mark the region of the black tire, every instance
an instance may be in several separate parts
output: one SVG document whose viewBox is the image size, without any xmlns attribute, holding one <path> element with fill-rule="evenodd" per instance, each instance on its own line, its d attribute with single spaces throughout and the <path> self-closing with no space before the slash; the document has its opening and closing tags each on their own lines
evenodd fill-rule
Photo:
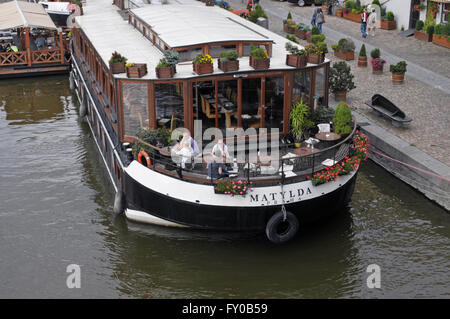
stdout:
<svg viewBox="0 0 450 319">
<path fill-rule="evenodd" d="M 286 211 L 286 219 L 287 220 L 283 221 L 283 214 L 280 210 L 272 216 L 267 223 L 266 228 L 266 235 L 270 241 L 277 244 L 286 242 L 290 240 L 297 234 L 299 227 L 299 222 L 296 216 L 290 212 Z"/>
</svg>

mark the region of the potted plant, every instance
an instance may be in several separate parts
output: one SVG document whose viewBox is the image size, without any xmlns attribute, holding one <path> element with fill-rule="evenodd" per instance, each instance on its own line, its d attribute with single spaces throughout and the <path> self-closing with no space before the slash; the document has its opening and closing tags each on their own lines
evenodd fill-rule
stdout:
<svg viewBox="0 0 450 319">
<path fill-rule="evenodd" d="M 311 37 L 315 35 L 319 35 L 321 34 L 319 28 L 317 26 L 313 26 L 310 32 L 306 32 L 306 38 L 307 42 L 311 43 L 312 41 Z"/>
<path fill-rule="evenodd" d="M 288 35 L 290 34 L 286 35 L 286 38 L 291 41 L 297 44 L 299 44 L 299 42 L 296 37 L 295 35 Z"/>
<path fill-rule="evenodd" d="M 207 6 L 215 6 L 215 0 L 207 0 L 205 1 L 206 5 Z"/>
<path fill-rule="evenodd" d="M 338 17 L 342 17 L 343 15 L 343 9 L 340 2 L 337 3 L 336 12 L 336 16 Z"/>
<path fill-rule="evenodd" d="M 371 55 L 372 59 L 370 61 L 371 66 L 372 64 L 372 69 L 373 73 L 382 73 L 384 64 L 386 61 L 380 58 L 380 49 L 377 48 L 371 51 Z"/>
<path fill-rule="evenodd" d="M 292 34 L 294 34 L 296 29 L 297 29 L 297 25 L 294 20 L 290 19 L 289 18 L 286 22 L 286 32 Z"/>
<path fill-rule="evenodd" d="M 283 20 L 283 28 L 284 32 L 288 32 L 287 29 L 287 22 L 288 20 L 292 20 L 292 17 L 291 12 L 289 12 L 286 19 Z"/>
<path fill-rule="evenodd" d="M 250 66 L 254 68 L 255 69 L 266 69 L 270 68 L 270 59 L 266 50 L 261 48 L 255 47 L 251 44 L 249 62 Z"/>
<path fill-rule="evenodd" d="M 239 70 L 239 64 L 238 55 L 236 51 L 234 50 L 225 50 L 227 51 L 223 51 L 220 53 L 220 57 L 218 61 L 218 67 L 224 72 L 228 72 L 235 71 Z"/>
<path fill-rule="evenodd" d="M 352 120 L 352 114 L 350 109 L 348 105 L 344 102 L 339 102 L 336 108 L 333 118 L 333 122 L 334 132 L 341 135 L 343 137 L 346 135 L 350 134 L 352 131 L 352 127 L 350 124 Z"/>
<path fill-rule="evenodd" d="M 358 61 L 358 67 L 367 67 L 367 60 L 365 44 L 362 44 L 361 48 L 359 52 Z"/>
<path fill-rule="evenodd" d="M 434 29 L 434 33 L 432 37 L 432 41 L 434 44 L 448 48 L 450 48 L 450 24 L 448 23 L 444 24 L 443 23 L 436 25 Z"/>
<path fill-rule="evenodd" d="M 389 11 L 386 14 L 385 19 L 381 19 L 380 24 L 381 29 L 390 30 L 396 29 L 396 23 L 395 18 L 393 12 Z"/>
<path fill-rule="evenodd" d="M 354 60 L 354 53 L 355 47 L 354 42 L 350 39 L 341 38 L 337 44 L 333 44 L 332 47 L 334 51 L 335 56 L 339 57 L 347 61 L 350 60 Z"/>
<path fill-rule="evenodd" d="M 127 59 L 120 54 L 116 51 L 115 51 L 112 55 L 109 61 L 109 65 L 110 69 L 113 74 L 124 73 L 126 69 L 125 68 L 125 64 L 127 60 Z"/>
<path fill-rule="evenodd" d="M 198 74 L 198 75 L 210 73 L 213 73 L 213 61 L 212 57 L 208 54 L 206 55 L 198 54 L 194 57 L 193 62 L 193 68 L 194 72 Z"/>
<path fill-rule="evenodd" d="M 145 63 L 139 63 L 141 64 L 129 62 L 127 63 L 126 64 L 126 74 L 128 78 L 140 78 L 147 74 L 147 64 Z"/>
<path fill-rule="evenodd" d="M 317 45 L 312 43 L 305 46 L 305 50 L 307 53 L 307 62 L 309 63 L 316 64 L 324 63 L 325 53 L 327 53 L 327 47 L 326 43 L 320 41 Z"/>
<path fill-rule="evenodd" d="M 161 59 L 155 69 L 156 74 L 158 79 L 159 78 L 172 78 L 176 72 L 176 64 L 178 63 L 179 59 L 179 55 L 178 53 L 171 50 L 168 50 L 164 52 L 164 58 Z"/>
<path fill-rule="evenodd" d="M 390 65 L 390 71 L 392 74 L 392 79 L 393 83 L 397 83 L 398 84 L 403 83 L 407 65 L 405 61 L 401 61 L 394 65 Z"/>
<path fill-rule="evenodd" d="M 297 25 L 297 30 L 295 32 L 295 36 L 303 40 L 306 40 L 306 35 L 307 31 L 311 31 L 311 29 L 306 25 L 302 23 L 301 23 Z"/>
<path fill-rule="evenodd" d="M 292 109 L 289 115 L 291 127 L 290 128 L 291 133 L 294 137 L 295 147 L 299 148 L 304 132 L 308 129 L 315 125 L 309 118 L 309 114 L 310 110 L 309 106 L 303 103 L 303 99 L 301 101 L 293 105 Z"/>
<path fill-rule="evenodd" d="M 420 40 L 427 42 L 431 42 L 434 29 L 434 26 L 432 25 L 425 27 L 424 22 L 421 20 L 417 20 L 414 33 L 414 37 Z"/>
<path fill-rule="evenodd" d="M 305 50 L 304 49 L 300 49 L 296 46 L 293 45 L 289 42 L 287 42 L 285 46 L 286 50 L 290 53 L 286 57 L 286 64 L 297 68 L 301 68 L 307 65 L 307 54 Z"/>
<path fill-rule="evenodd" d="M 329 85 L 331 90 L 335 96 L 335 100 L 340 101 L 345 101 L 347 92 L 355 88 L 355 85 L 353 81 L 354 76 L 351 72 L 350 66 L 346 62 L 343 61 L 334 63 L 329 72 Z"/>
<path fill-rule="evenodd" d="M 320 42 L 324 42 L 325 40 L 325 35 L 323 34 L 320 34 L 316 35 L 311 35 L 310 40 L 310 42 L 316 44 Z"/>
</svg>

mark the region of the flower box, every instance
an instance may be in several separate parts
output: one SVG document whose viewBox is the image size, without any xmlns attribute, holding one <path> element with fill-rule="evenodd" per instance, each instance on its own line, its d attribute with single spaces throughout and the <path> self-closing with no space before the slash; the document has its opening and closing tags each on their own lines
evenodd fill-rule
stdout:
<svg viewBox="0 0 450 319">
<path fill-rule="evenodd" d="M 219 58 L 218 62 L 218 66 L 223 72 L 227 72 L 238 71 L 239 69 L 239 60 L 227 61 L 221 61 Z"/>
<path fill-rule="evenodd" d="M 361 22 L 361 18 L 360 14 L 354 13 L 353 13 L 350 11 L 347 12 L 345 11 L 344 10 L 343 17 L 346 19 L 356 22 L 360 23 Z"/>
<path fill-rule="evenodd" d="M 434 44 L 445 47 L 450 49 L 450 40 L 447 40 L 445 36 L 438 37 L 437 35 L 433 34 L 432 41 Z"/>
<path fill-rule="evenodd" d="M 382 64 L 381 67 L 376 67 L 372 65 L 372 73 L 377 74 L 383 73 L 384 64 Z"/>
<path fill-rule="evenodd" d="M 301 30 L 297 29 L 296 29 L 294 34 L 296 34 L 294 35 L 303 40 L 307 39 L 306 38 L 306 31 Z"/>
<path fill-rule="evenodd" d="M 358 56 L 358 67 L 367 67 L 367 57 L 365 56 Z"/>
<path fill-rule="evenodd" d="M 113 74 L 126 73 L 125 62 L 119 62 L 117 63 L 109 63 L 109 66 L 112 73 Z"/>
<path fill-rule="evenodd" d="M 207 0 L 205 1 L 206 5 L 207 6 L 214 6 L 215 4 L 215 0 Z"/>
<path fill-rule="evenodd" d="M 405 74 L 404 72 L 402 73 L 392 73 L 392 81 L 393 83 L 397 83 L 398 84 L 403 83 Z"/>
<path fill-rule="evenodd" d="M 286 28 L 285 32 L 290 34 L 294 34 L 297 29 L 296 27 L 291 27 L 287 24 L 286 23 Z"/>
<path fill-rule="evenodd" d="M 126 73 L 128 78 L 140 78 L 147 74 L 147 65 L 145 64 L 135 64 L 134 66 L 130 67 L 126 67 Z"/>
<path fill-rule="evenodd" d="M 260 69 L 266 69 L 270 68 L 270 58 L 254 58 L 251 56 L 250 55 L 249 64 L 249 65 L 255 69 L 259 70 Z"/>
<path fill-rule="evenodd" d="M 347 91 L 334 91 L 335 99 L 337 101 L 346 101 L 346 99 Z"/>
<path fill-rule="evenodd" d="M 396 29 L 396 21 L 381 20 L 380 23 L 381 30 L 382 29 L 388 30 L 392 30 Z"/>
<path fill-rule="evenodd" d="M 343 9 L 337 9 L 336 12 L 336 16 L 341 17 L 343 16 Z"/>
<path fill-rule="evenodd" d="M 310 43 L 311 43 L 311 39 L 312 33 L 311 31 L 307 31 L 305 37 L 307 42 Z"/>
<path fill-rule="evenodd" d="M 193 71 L 199 75 L 210 73 L 213 73 L 213 64 L 211 63 L 205 63 L 199 64 L 193 63 Z"/>
<path fill-rule="evenodd" d="M 172 67 L 167 67 L 155 68 L 155 73 L 156 71 L 157 78 L 172 78 L 174 75 L 176 71 L 174 66 Z"/>
<path fill-rule="evenodd" d="M 414 37 L 422 41 L 429 42 L 433 41 L 432 40 L 432 34 L 428 34 L 425 32 L 423 32 L 415 30 L 414 33 Z"/>
<path fill-rule="evenodd" d="M 316 64 L 320 64 L 324 62 L 325 54 L 313 54 L 309 53 L 307 56 L 307 62 L 309 63 Z"/>
<path fill-rule="evenodd" d="M 352 60 L 354 60 L 354 51 L 346 52 L 345 53 L 341 51 L 337 50 L 334 50 L 334 55 L 338 57 L 347 61 Z"/>
<path fill-rule="evenodd" d="M 303 56 L 287 55 L 286 58 L 286 64 L 297 68 L 301 68 L 306 66 L 307 62 L 307 56 Z"/>
</svg>

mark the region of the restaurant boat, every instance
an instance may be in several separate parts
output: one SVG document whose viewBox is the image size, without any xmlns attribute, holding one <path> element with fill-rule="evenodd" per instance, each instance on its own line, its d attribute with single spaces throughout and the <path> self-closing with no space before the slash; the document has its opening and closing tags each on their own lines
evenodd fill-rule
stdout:
<svg viewBox="0 0 450 319">
<path fill-rule="evenodd" d="M 75 88 L 80 102 L 80 115 L 86 119 L 116 193 L 114 210 L 137 222 L 211 230 L 253 232 L 265 232 L 272 242 L 283 242 L 291 239 L 303 224 L 329 216 L 346 206 L 352 195 L 358 166 L 330 182 L 320 183 L 321 173 L 334 164 L 353 156 L 356 122 L 352 122 L 352 133 L 329 142 L 326 137 L 315 146 L 295 148 L 290 137 L 289 112 L 293 104 L 302 100 L 311 107 L 328 104 L 328 83 L 329 61 L 297 67 L 287 66 L 285 44 L 288 40 L 217 6 L 206 6 L 203 2 L 187 0 L 168 0 L 166 4 L 146 4 L 123 11 L 123 1 L 87 1 L 83 16 L 76 16 L 73 29 L 71 85 Z M 203 133 L 212 127 L 217 134 L 236 127 L 244 129 L 246 134 L 226 138 L 224 143 L 230 147 L 244 141 L 245 151 L 233 152 L 228 177 L 218 179 L 212 176 L 210 163 L 206 164 L 207 156 L 197 155 L 194 164 L 174 161 L 173 155 L 174 145 L 168 145 L 164 132 L 173 133 L 178 128 L 188 128 L 201 150 L 204 140 L 214 144 L 214 137 L 203 138 Z M 177 52 L 179 59 L 175 69 L 162 77 L 156 67 L 168 49 Z M 218 58 L 221 52 L 230 49 L 237 51 L 238 69 L 233 71 L 219 69 Z M 271 63 L 258 70 L 249 54 L 255 47 L 263 49 Z M 213 62 L 204 73 L 191 61 L 200 53 L 206 61 L 212 56 Z M 110 62 L 111 58 L 123 61 L 125 56 L 130 64 L 118 72 Z M 271 148 L 268 155 L 261 143 L 266 137 Z M 326 136 L 338 136 L 331 131 Z"/>
</svg>

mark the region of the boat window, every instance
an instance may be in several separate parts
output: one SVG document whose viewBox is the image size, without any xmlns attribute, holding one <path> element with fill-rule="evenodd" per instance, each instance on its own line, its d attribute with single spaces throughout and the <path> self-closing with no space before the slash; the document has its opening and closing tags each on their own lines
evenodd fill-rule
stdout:
<svg viewBox="0 0 450 319">
<path fill-rule="evenodd" d="M 238 103 L 237 99 L 238 81 L 236 80 L 229 80 L 227 81 L 218 81 L 218 107 L 220 117 L 218 122 L 218 126 L 222 131 L 224 136 L 226 136 L 226 128 L 238 128 Z"/>
<path fill-rule="evenodd" d="M 315 95 L 312 97 L 318 102 L 317 106 L 320 106 L 324 104 L 325 88 L 325 67 L 321 67 L 323 68 L 317 69 L 315 70 L 316 74 L 315 83 Z"/>
<path fill-rule="evenodd" d="M 284 79 L 283 75 L 278 77 L 271 77 L 266 78 L 265 89 L 265 128 L 277 128 L 281 131 L 283 130 L 284 118 Z"/>
<path fill-rule="evenodd" d="M 247 78 L 242 80 L 242 105 L 241 116 L 242 126 L 244 130 L 251 128 L 260 129 L 261 116 L 262 112 L 261 105 L 261 78 Z"/>
<path fill-rule="evenodd" d="M 294 75 L 294 82 L 292 96 L 292 104 L 296 104 L 302 100 L 304 103 L 309 104 L 310 90 L 310 72 L 295 72 Z"/>
<path fill-rule="evenodd" d="M 249 56 L 250 54 L 250 49 L 252 45 L 252 44 L 245 44 L 244 46 L 244 50 L 243 55 L 245 56 Z M 263 45 L 261 45 L 253 44 L 253 46 L 259 48 L 265 49 L 267 48 Z"/>
<path fill-rule="evenodd" d="M 184 127 L 184 107 L 183 86 L 183 82 L 176 82 L 178 83 L 160 84 L 155 84 L 155 98 L 156 116 L 156 120 L 158 127 L 165 127 L 171 130 L 171 131 L 178 127 Z"/>
<path fill-rule="evenodd" d="M 211 46 L 210 49 L 210 55 L 215 58 L 219 57 L 221 52 L 223 51 L 230 50 L 236 50 L 236 45 L 234 44 L 232 45 L 215 46 Z"/>
<path fill-rule="evenodd" d="M 179 53 L 179 60 L 180 62 L 193 60 L 196 54 L 201 54 L 202 52 L 202 48 L 195 48 L 197 49 L 192 49 L 188 50 L 178 51 Z"/>
<path fill-rule="evenodd" d="M 194 120 L 202 120 L 202 129 L 203 131 L 211 127 L 216 127 L 215 96 L 215 90 L 214 81 L 205 81 L 201 82 L 194 82 L 192 87 L 193 87 L 193 104 Z"/>
<path fill-rule="evenodd" d="M 140 127 L 149 127 L 148 118 L 149 120 L 148 107 L 148 88 L 147 83 L 135 83 L 123 82 L 122 86 L 123 88 L 123 104 L 124 126 L 124 135 L 131 137 L 135 136 L 137 132 Z"/>
</svg>

